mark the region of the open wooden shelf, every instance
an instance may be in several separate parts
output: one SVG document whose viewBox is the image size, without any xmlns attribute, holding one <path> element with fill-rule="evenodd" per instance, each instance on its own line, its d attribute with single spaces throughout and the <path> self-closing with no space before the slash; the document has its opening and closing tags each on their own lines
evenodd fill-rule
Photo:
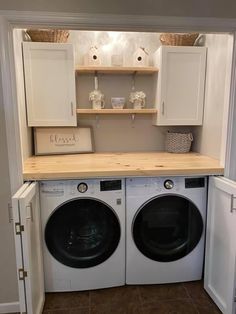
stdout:
<svg viewBox="0 0 236 314">
<path fill-rule="evenodd" d="M 135 74 L 133 73 L 142 74 L 153 74 L 158 72 L 158 68 L 154 67 L 122 67 L 124 66 L 119 67 L 105 66 L 77 66 L 76 68 L 76 72 L 79 73 L 95 73 L 95 72 L 103 74 Z"/>
<path fill-rule="evenodd" d="M 78 114 L 153 114 L 157 113 L 157 110 L 155 109 L 101 109 L 97 110 L 93 109 L 78 109 L 76 110 Z"/>
</svg>

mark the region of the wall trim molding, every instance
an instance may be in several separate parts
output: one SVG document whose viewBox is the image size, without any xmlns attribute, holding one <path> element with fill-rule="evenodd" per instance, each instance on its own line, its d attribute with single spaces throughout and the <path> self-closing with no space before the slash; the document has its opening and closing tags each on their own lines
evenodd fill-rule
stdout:
<svg viewBox="0 0 236 314">
<path fill-rule="evenodd" d="M 11 303 L 0 303 L 0 313 L 15 313 L 20 311 L 20 309 L 19 302 L 13 302 Z"/>
<path fill-rule="evenodd" d="M 180 31 L 219 32 L 231 32 L 236 31 L 236 19 L 230 18 L 229 19 L 223 18 L 183 17 L 168 16 L 134 15 L 99 14 L 75 13 L 28 11 L 13 11 L 0 10 L 0 15 L 4 16 L 10 24 L 11 24 L 15 27 L 32 26 L 63 26 L 64 28 L 83 29 L 105 30 L 148 31 L 176 31 L 174 32 Z"/>
</svg>

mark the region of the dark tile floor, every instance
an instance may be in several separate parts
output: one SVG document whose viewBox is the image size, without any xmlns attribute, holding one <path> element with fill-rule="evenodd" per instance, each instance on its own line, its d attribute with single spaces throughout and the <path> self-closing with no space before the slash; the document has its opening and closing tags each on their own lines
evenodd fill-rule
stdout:
<svg viewBox="0 0 236 314">
<path fill-rule="evenodd" d="M 128 286 L 79 292 L 53 293 L 47 293 L 45 305 L 43 313 L 48 314 L 135 314 L 214 314 L 221 313 L 216 306 L 211 300 L 203 288 L 203 284 L 200 280 L 196 282 L 192 282 L 160 285 L 150 285 Z"/>
</svg>

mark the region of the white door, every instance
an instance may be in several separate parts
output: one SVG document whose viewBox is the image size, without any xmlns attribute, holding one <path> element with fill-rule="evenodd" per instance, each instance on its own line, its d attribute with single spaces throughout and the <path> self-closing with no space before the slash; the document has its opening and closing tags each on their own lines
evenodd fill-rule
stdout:
<svg viewBox="0 0 236 314">
<path fill-rule="evenodd" d="M 224 314 L 235 314 L 235 289 L 236 285 L 235 281 L 236 233 L 236 182 L 230 180 L 222 177 L 211 177 L 209 181 L 208 216 L 206 238 L 206 255 L 205 266 L 204 287 L 213 300 Z"/>
<path fill-rule="evenodd" d="M 20 308 L 21 313 L 38 314 L 42 312 L 44 303 L 44 282 L 43 265 L 41 243 L 41 232 L 40 211 L 39 200 L 38 183 L 34 182 L 34 183 L 25 183 L 12 198 L 14 223 L 15 229 L 15 244 L 16 250 L 17 270 L 19 294 Z"/>
<path fill-rule="evenodd" d="M 28 126 L 76 126 L 77 122 L 76 113 L 75 82 L 75 73 L 73 51 L 73 44 L 68 44 L 25 42 L 23 45 L 24 67 L 26 97 Z"/>
<path fill-rule="evenodd" d="M 206 51 L 206 47 L 174 47 L 162 46 L 157 52 L 155 57 L 157 66 L 159 67 L 158 82 L 158 86 L 156 100 L 158 112 L 157 115 L 157 125 L 202 125 L 204 95 L 205 77 Z"/>
</svg>

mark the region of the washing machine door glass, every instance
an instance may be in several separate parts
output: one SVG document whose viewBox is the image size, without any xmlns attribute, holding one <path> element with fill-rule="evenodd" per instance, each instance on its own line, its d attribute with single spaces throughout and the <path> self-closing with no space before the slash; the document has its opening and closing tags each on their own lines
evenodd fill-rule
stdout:
<svg viewBox="0 0 236 314">
<path fill-rule="evenodd" d="M 76 268 L 86 268 L 98 265 L 108 259 L 116 249 L 119 243 L 121 233 L 119 220 L 113 209 L 106 204 L 98 200 L 88 198 L 80 199 L 82 198 L 72 200 L 61 205 L 54 211 L 47 222 L 45 229 L 45 241 L 48 249 L 55 259 L 65 265 Z"/>
<path fill-rule="evenodd" d="M 175 195 L 165 195 L 153 199 L 144 204 L 139 210 L 133 221 L 133 239 L 138 249 L 147 257 L 153 260 L 163 262 L 168 262 L 177 260 L 189 254 L 196 246 L 200 240 L 203 232 L 203 219 L 197 207 L 189 200 L 181 196 Z"/>
</svg>

